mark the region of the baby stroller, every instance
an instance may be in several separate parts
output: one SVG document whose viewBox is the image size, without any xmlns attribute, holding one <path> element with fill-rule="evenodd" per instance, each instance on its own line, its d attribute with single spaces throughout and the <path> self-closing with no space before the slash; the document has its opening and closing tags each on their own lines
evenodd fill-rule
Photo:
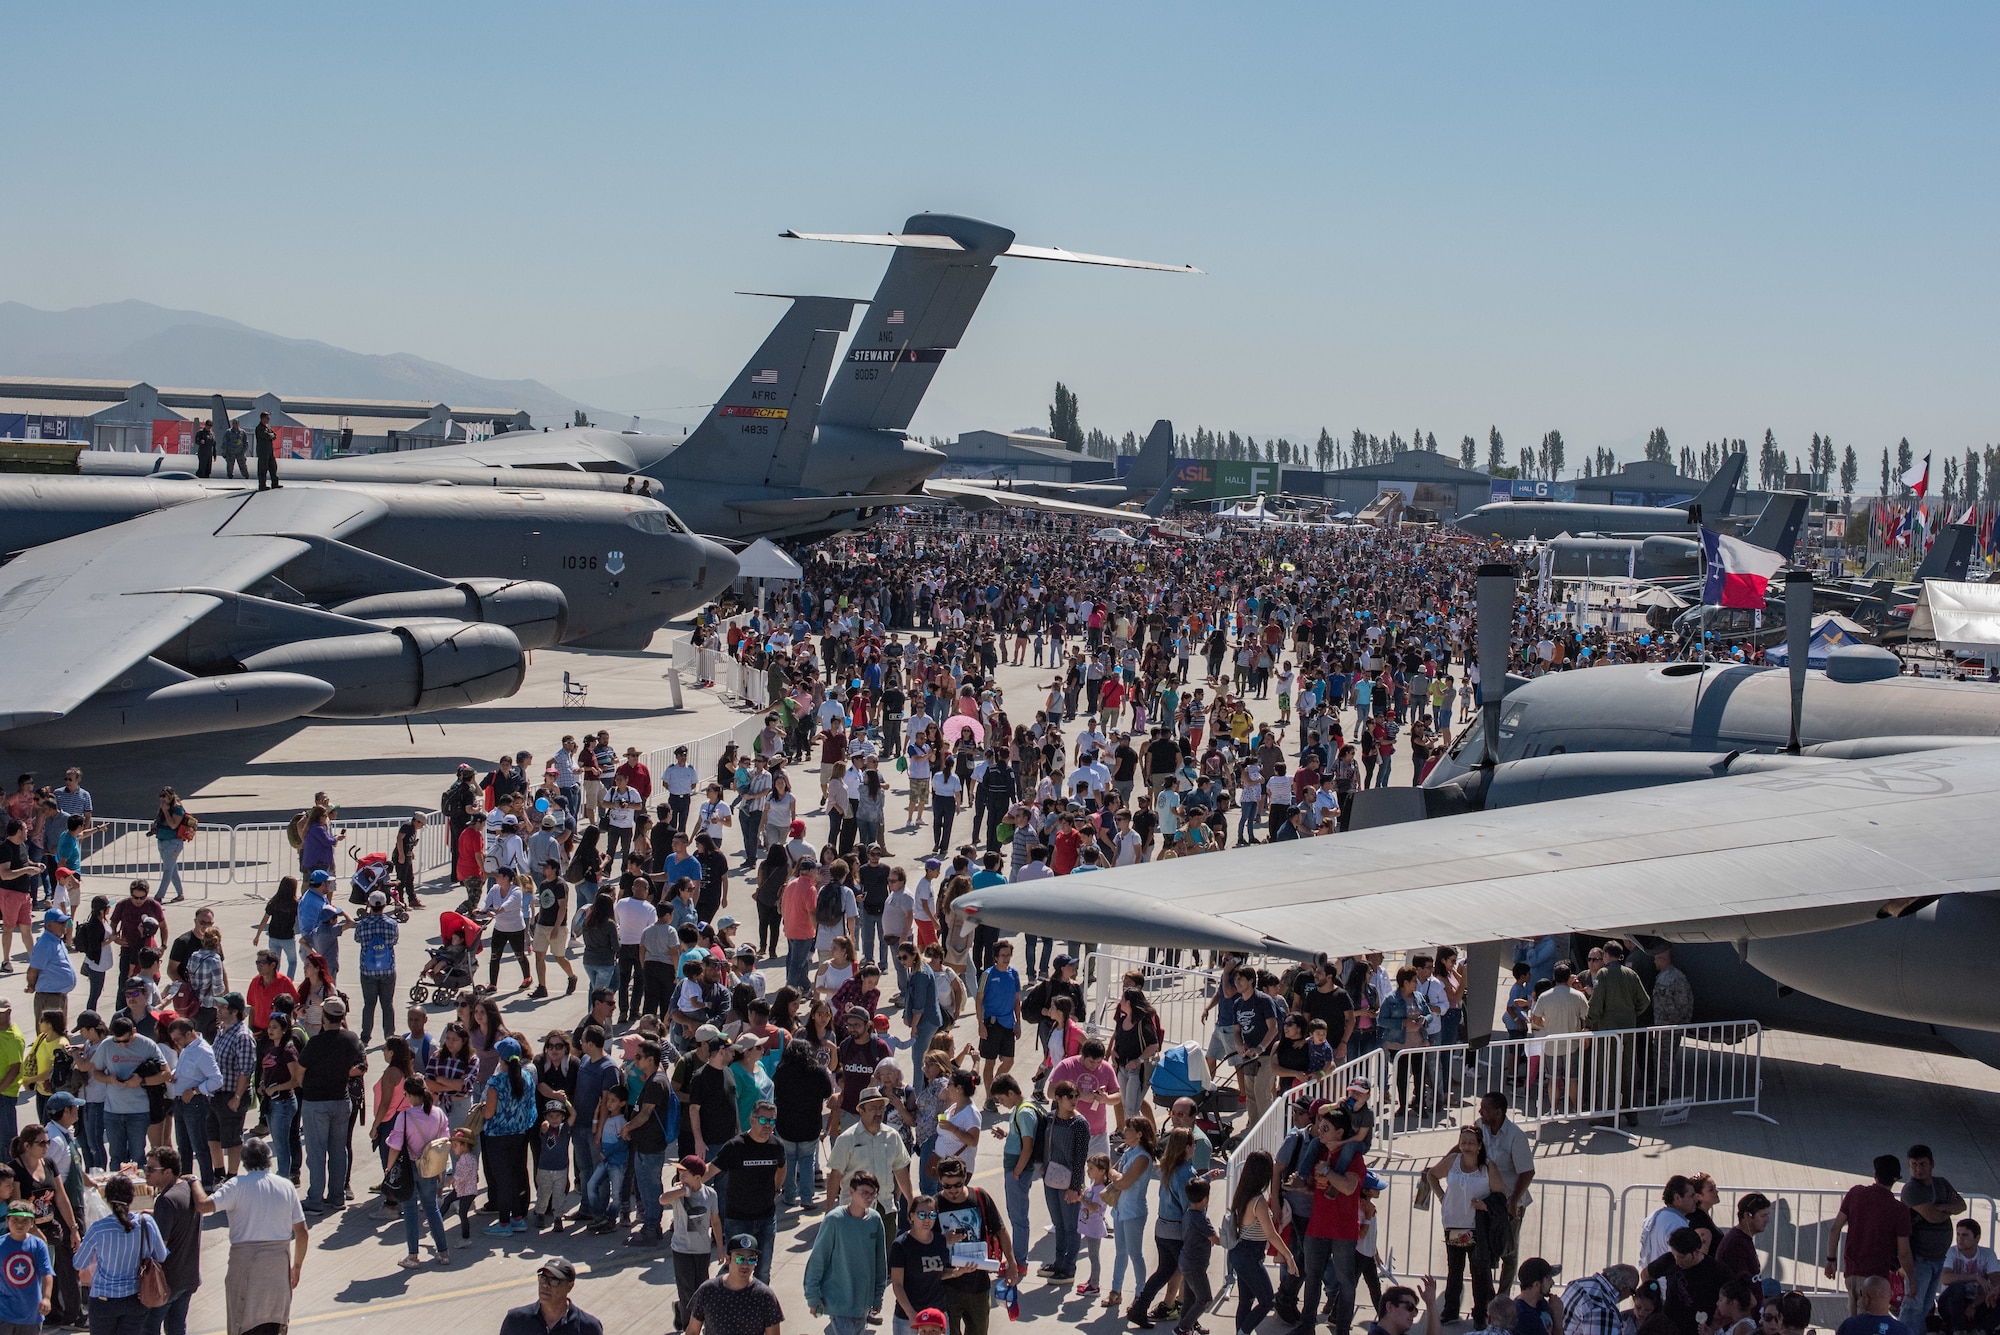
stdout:
<svg viewBox="0 0 2000 1335">
<path fill-rule="evenodd" d="M 1236 1090 L 1211 1086 L 1206 1053 L 1200 1044 L 1190 1042 L 1164 1049 L 1154 1067 L 1150 1083 L 1153 1102 L 1163 1109 L 1170 1108 L 1176 1100 L 1185 1097 L 1195 1101 L 1195 1123 L 1208 1138 L 1213 1151 L 1219 1154 L 1227 1150 L 1233 1139 L 1234 1131 L 1227 1119 L 1242 1111 L 1245 1101 Z"/>
<path fill-rule="evenodd" d="M 365 906 L 371 893 L 378 891 L 384 893 L 387 900 L 386 910 L 399 923 L 408 922 L 410 913 L 406 888 L 394 874 L 387 853 L 375 852 L 363 854 L 351 849 L 349 853 L 357 865 L 350 881 L 350 903 L 356 906 Z"/>
<path fill-rule="evenodd" d="M 448 1002 L 467 986 L 484 993 L 490 991 L 476 983 L 483 933 L 483 922 L 449 909 L 439 914 L 440 945 L 432 948 L 409 993 L 411 1003 L 422 1004 L 432 1001 Z"/>
</svg>

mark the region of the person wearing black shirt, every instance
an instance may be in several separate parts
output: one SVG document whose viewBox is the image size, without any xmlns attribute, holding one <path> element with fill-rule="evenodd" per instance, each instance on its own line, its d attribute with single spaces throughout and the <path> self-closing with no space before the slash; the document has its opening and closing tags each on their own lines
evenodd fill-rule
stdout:
<svg viewBox="0 0 2000 1335">
<path fill-rule="evenodd" d="M 1247 1113 L 1253 1125 L 1268 1106 L 1275 1089 L 1275 1069 L 1269 1054 L 1279 1038 L 1279 1009 L 1276 1002 L 1261 989 L 1266 983 L 1275 984 L 1275 978 L 1246 968 L 1238 971 L 1235 978 L 1239 991 L 1230 1006 L 1235 1019 L 1241 1071 L 1240 1087 L 1245 1091 Z"/>
<path fill-rule="evenodd" d="M 1700 1328 L 1699 1314 L 1714 1315 L 1720 1287 L 1728 1276 L 1719 1264 L 1706 1253 L 1704 1236 L 1692 1226 L 1673 1230 L 1669 1237 L 1669 1251 L 1649 1264 L 1644 1272 L 1647 1278 L 1659 1280 L 1664 1314 L 1678 1335 L 1697 1335 Z"/>
<path fill-rule="evenodd" d="M 329 1207 L 338 1209 L 344 1196 L 351 1145 L 349 1080 L 366 1072 L 367 1060 L 360 1038 L 345 1026 L 346 1005 L 336 996 L 322 1005 L 322 1030 L 307 1041 L 301 1057 L 304 1077 L 300 1093 L 308 1178 L 308 1196 L 303 1208 L 315 1214 Z"/>
<path fill-rule="evenodd" d="M 889 1269 L 893 1296 L 901 1323 L 907 1326 L 925 1309 L 943 1310 L 946 1302 L 945 1281 L 973 1273 L 973 1267 L 952 1266 L 949 1245 L 937 1229 L 938 1204 L 934 1196 L 919 1195 L 910 1202 L 909 1229 L 898 1236 L 890 1246 Z"/>
<path fill-rule="evenodd" d="M 701 922 L 713 922 L 722 908 L 730 869 L 728 857 L 718 849 L 715 842 L 705 833 L 695 835 L 696 858 L 702 869 L 702 877 L 697 899 L 697 916 Z"/>
<path fill-rule="evenodd" d="M 534 887 L 535 916 L 532 943 L 536 975 L 536 987 L 530 995 L 532 1000 L 548 997 L 546 985 L 549 959 L 553 959 L 568 977 L 567 996 L 576 990 L 577 973 L 565 954 L 568 934 L 570 887 L 560 874 L 560 863 L 550 858 L 538 871 L 541 878 Z"/>
<path fill-rule="evenodd" d="M 1300 1012 L 1294 1012 L 1285 1016 L 1281 1024 L 1281 1035 L 1273 1052 L 1277 1081 L 1277 1092 L 1282 1094 L 1309 1076 L 1311 1040 L 1309 1026 L 1312 1022 Z"/>
<path fill-rule="evenodd" d="M 1302 978 L 1294 1005 L 1311 1020 L 1322 1020 L 1326 1023 L 1328 1041 L 1335 1049 L 1335 1065 L 1342 1064 L 1348 1059 L 1348 1049 L 1354 1018 L 1354 1002 L 1347 990 L 1340 985 L 1333 974 L 1331 962 L 1321 961 L 1314 964 L 1309 978 Z"/>
<path fill-rule="evenodd" d="M 708 1179 L 727 1173 L 721 1206 L 725 1233 L 731 1236 L 748 1235 L 759 1240 L 758 1278 L 768 1283 L 779 1191 L 785 1178 L 787 1157 L 785 1148 L 776 1137 L 777 1108 L 773 1102 L 761 1100 L 755 1106 L 749 1130 L 726 1142 L 709 1162 Z"/>
<path fill-rule="evenodd" d="M 676 1099 L 667 1073 L 660 1068 L 661 1049 L 656 1042 L 641 1041 L 635 1061 L 643 1080 L 636 1109 L 632 1109 L 623 1133 L 632 1153 L 642 1220 L 641 1230 L 627 1239 L 627 1246 L 654 1246 L 662 1239 L 663 1208 L 659 1199 L 663 1189 L 663 1171 L 668 1146 L 667 1123 Z M 683 1124 L 688 1120 L 688 1110 L 683 1110 Z"/>
<path fill-rule="evenodd" d="M 1147 785 L 1157 794 L 1163 779 L 1176 773 L 1180 766 L 1182 757 L 1178 741 L 1171 736 L 1165 728 L 1155 728 L 1153 740 L 1147 746 Z"/>
<path fill-rule="evenodd" d="M 718 1037 L 702 1044 L 703 1063 L 689 1073 L 686 1083 L 695 1141 L 693 1152 L 706 1160 L 711 1160 L 718 1149 L 737 1134 L 737 1104 L 730 1067 L 735 1059 L 730 1045 Z"/>
<path fill-rule="evenodd" d="M 787 1151 L 792 1170 L 785 1191 L 786 1203 L 797 1202 L 803 1209 L 811 1205 L 816 1188 L 815 1173 L 819 1138 L 825 1122 L 825 1110 L 835 1091 L 835 1080 L 818 1060 L 811 1044 L 798 1038 L 788 1042 L 772 1074 L 777 1108 L 775 1132 Z"/>
</svg>

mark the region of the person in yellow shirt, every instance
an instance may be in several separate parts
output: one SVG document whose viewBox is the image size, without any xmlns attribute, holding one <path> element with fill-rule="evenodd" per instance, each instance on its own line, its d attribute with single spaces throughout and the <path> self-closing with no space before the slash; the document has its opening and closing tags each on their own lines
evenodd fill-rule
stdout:
<svg viewBox="0 0 2000 1335">
<path fill-rule="evenodd" d="M 17 1104 L 21 1090 L 27 1044 L 26 1036 L 14 1023 L 12 1001 L 0 997 L 0 1133 L 10 1145 L 19 1131 Z"/>
</svg>

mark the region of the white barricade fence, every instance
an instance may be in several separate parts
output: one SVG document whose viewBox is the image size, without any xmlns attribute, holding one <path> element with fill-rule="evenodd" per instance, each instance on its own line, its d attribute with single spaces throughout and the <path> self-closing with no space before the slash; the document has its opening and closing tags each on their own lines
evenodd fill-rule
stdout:
<svg viewBox="0 0 2000 1335">
<path fill-rule="evenodd" d="M 1755 1239 L 1763 1277 L 1777 1281 L 1783 1289 L 1814 1293 L 1845 1293 L 1844 1279 L 1828 1279 L 1823 1270 L 1832 1220 L 1840 1211 L 1847 1189 L 1786 1188 L 1731 1184 L 1713 1213 L 1718 1223 L 1736 1218 L 1736 1202 L 1755 1191 L 1772 1201 L 1771 1225 Z M 1618 1258 L 1642 1269 L 1649 1259 L 1640 1255 L 1640 1236 L 1646 1221 L 1663 1203 L 1663 1184 L 1627 1186 L 1620 1195 Z M 1989 1196 L 1967 1196 L 1968 1213 L 1957 1218 L 1979 1222 L 1982 1240 L 1991 1236 L 2000 1219 L 2000 1202 Z M 1844 1239 L 1837 1270 L 1844 1272 Z M 1540 1192 L 1542 1184 L 1538 1179 L 1533 1189 Z"/>
<path fill-rule="evenodd" d="M 152 820 L 109 818 L 95 821 L 99 829 L 84 840 L 81 876 L 146 880 L 157 891 L 162 868 L 159 843 L 154 838 Z M 231 827 L 224 825 L 198 825 L 193 841 L 181 844 L 176 864 L 183 882 L 189 886 L 226 883 L 232 879 Z M 113 900 L 123 896 L 121 887 Z"/>
<path fill-rule="evenodd" d="M 1292 1125 L 1291 1106 L 1323 1099 L 1339 1101 L 1356 1078 L 1367 1078 L 1376 1092 L 1373 1104 L 1380 1105 L 1386 1064 L 1379 1050 L 1370 1052 L 1307 1079 L 1273 1100 L 1262 1118 L 1245 1130 L 1229 1151 L 1227 1182 L 1231 1199 L 1243 1161 L 1251 1151 L 1262 1149 L 1276 1157 Z M 1385 1148 L 1382 1119 L 1378 1116 L 1373 1146 Z"/>
<path fill-rule="evenodd" d="M 1619 1203 L 1609 1185 L 1589 1182 L 1545 1181 L 1538 1177 L 1530 1188 L 1522 1216 L 1516 1221 L 1518 1257 L 1541 1256 L 1561 1264 L 1567 1281 L 1583 1278 L 1620 1259 L 1616 1244 Z M 1388 1186 L 1376 1203 L 1378 1256 L 1384 1283 L 1413 1283 L 1428 1273 L 1443 1281 L 1449 1270 L 1440 1201 L 1435 1195 L 1428 1210 L 1416 1207 L 1421 1170 L 1375 1170 Z M 1461 1312 L 1471 1310 L 1469 1278 Z"/>
<path fill-rule="evenodd" d="M 1760 1116 L 1761 1028 L 1754 1020 L 1498 1040 L 1477 1049 L 1462 1045 L 1403 1049 L 1392 1058 L 1391 1084 L 1383 1089 L 1377 1105 L 1390 1139 L 1462 1125 L 1476 1114 L 1477 1100 L 1489 1089 L 1507 1094 L 1513 1119 L 1525 1126 L 1574 1120 L 1609 1119 L 1648 1110 L 1670 1115 L 1700 1106 L 1749 1105 L 1738 1111 Z"/>
<path fill-rule="evenodd" d="M 1095 1035 L 1107 1038 L 1116 1021 L 1116 1010 L 1121 999 L 1125 975 L 1137 971 L 1141 976 L 1141 988 L 1160 1020 L 1166 1045 L 1196 1042 L 1206 1046 L 1214 1021 L 1202 1013 L 1214 994 L 1217 974 L 1212 971 L 1179 968 L 1141 958 L 1099 951 L 1090 953 L 1085 959 L 1086 1027 Z"/>
</svg>

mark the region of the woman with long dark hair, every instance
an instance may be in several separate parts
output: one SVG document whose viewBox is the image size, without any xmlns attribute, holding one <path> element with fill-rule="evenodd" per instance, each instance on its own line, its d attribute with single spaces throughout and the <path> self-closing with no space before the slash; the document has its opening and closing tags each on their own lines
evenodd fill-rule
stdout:
<svg viewBox="0 0 2000 1335">
<path fill-rule="evenodd" d="M 451 1129 L 455 1130 L 464 1124 L 470 1101 L 469 1091 L 476 1064 L 469 1034 L 465 1026 L 456 1020 L 445 1023 L 426 1070 L 427 1089 L 444 1110 Z"/>
<path fill-rule="evenodd" d="M 485 1109 L 482 1137 L 489 1202 L 498 1218 L 484 1230 L 489 1236 L 527 1232 L 531 1180 L 528 1167 L 528 1144 L 538 1114 L 535 1085 L 523 1072 L 523 1047 L 512 1037 L 501 1039 L 493 1049 L 502 1064 L 486 1082 Z"/>
<path fill-rule="evenodd" d="M 75 937 L 76 950 L 82 958 L 84 972 L 89 981 L 89 994 L 84 1010 L 96 1011 L 106 978 L 115 967 L 115 957 L 112 949 L 113 939 L 109 924 L 111 901 L 108 896 L 98 895 L 92 898 L 89 916 L 77 929 Z"/>
<path fill-rule="evenodd" d="M 1164 1041 L 1164 1029 L 1142 987 L 1127 987 L 1121 993 L 1111 1044 L 1111 1055 L 1117 1072 L 1122 1106 L 1128 1113 L 1141 1114 L 1150 1088 L 1150 1073 Z"/>
<path fill-rule="evenodd" d="M 164 905 L 185 899 L 185 890 L 178 865 L 179 858 L 187 843 L 182 836 L 187 817 L 174 788 L 170 786 L 163 789 L 160 795 L 158 808 L 153 819 L 151 832 L 156 842 L 161 870 L 157 890 L 159 901 Z M 170 886 L 173 892 L 172 898 L 167 897 Z"/>
<path fill-rule="evenodd" d="M 619 973 L 619 935 L 615 917 L 613 897 L 608 890 L 598 889 L 581 917 L 579 933 L 583 941 L 583 966 L 592 993 L 600 989 L 617 992 Z"/>
<path fill-rule="evenodd" d="M 54 1306 L 48 1317 L 51 1324 L 67 1324 L 81 1316 L 81 1297 L 71 1255 L 79 1237 L 78 1223 L 66 1186 L 49 1159 L 50 1131 L 40 1124 L 28 1124 L 11 1144 L 12 1167 L 22 1199 L 35 1209 L 35 1225 L 48 1244 L 57 1281 Z"/>
<path fill-rule="evenodd" d="M 758 938 L 759 958 L 778 958 L 783 952 L 782 894 L 789 875 L 789 857 L 783 840 L 769 845 L 757 869 L 753 897 L 758 913 Z"/>
<path fill-rule="evenodd" d="M 253 932 L 253 945 L 259 942 L 260 937 L 267 938 L 270 949 L 285 959 L 287 976 L 296 976 L 300 970 L 296 936 L 296 925 L 299 903 L 297 877 L 286 876 L 281 878 L 274 893 L 267 901 L 264 915 Z"/>
<path fill-rule="evenodd" d="M 1271 1211 L 1270 1192 L 1275 1176 L 1274 1158 L 1268 1151 L 1254 1150 L 1245 1157 L 1229 1210 L 1238 1240 L 1229 1255 L 1238 1285 L 1236 1328 L 1238 1335 L 1250 1335 L 1273 1308 L 1275 1299 L 1272 1283 L 1263 1259 L 1267 1247 L 1275 1250 L 1288 1273 L 1297 1274 L 1296 1262 Z"/>
<path fill-rule="evenodd" d="M 797 1203 L 801 1209 L 810 1209 L 814 1201 L 818 1148 L 825 1121 L 825 1109 L 835 1090 L 833 1079 L 810 1042 L 788 1042 L 779 1058 L 772 1076 L 776 1108 L 776 1132 L 786 1155 L 786 1174 L 781 1190 L 780 1206 Z"/>
</svg>

